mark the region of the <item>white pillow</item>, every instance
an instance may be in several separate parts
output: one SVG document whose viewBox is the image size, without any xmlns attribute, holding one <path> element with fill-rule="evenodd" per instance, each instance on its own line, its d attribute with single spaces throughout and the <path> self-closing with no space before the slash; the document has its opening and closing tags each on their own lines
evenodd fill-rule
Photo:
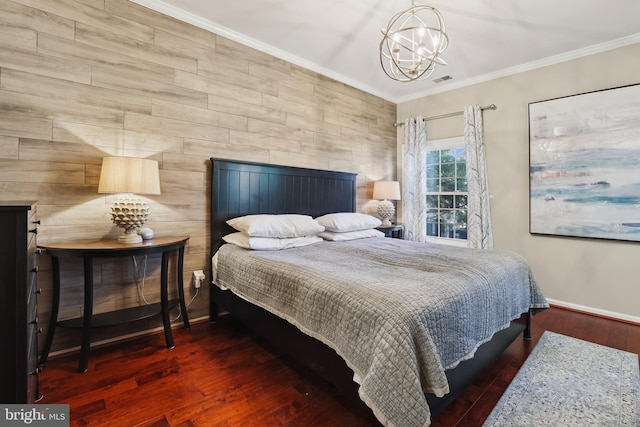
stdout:
<svg viewBox="0 0 640 427">
<path fill-rule="evenodd" d="M 252 237 L 241 232 L 237 232 L 223 236 L 223 239 L 228 243 L 234 244 L 246 249 L 259 250 L 280 250 L 304 246 L 323 241 L 322 238 L 315 236 L 311 236 L 288 238 L 278 238 Z"/>
<path fill-rule="evenodd" d="M 316 221 L 320 224 L 325 227 L 326 231 L 337 232 L 345 232 L 370 229 L 380 226 L 382 222 L 377 218 L 366 214 L 347 212 L 337 213 L 329 214 L 316 218 Z"/>
<path fill-rule="evenodd" d="M 298 237 L 317 234 L 319 232 L 324 231 L 324 227 L 310 216 L 295 214 L 270 215 L 265 214 L 249 215 L 228 220 L 226 223 L 235 229 L 253 237 L 287 238 Z"/>
<path fill-rule="evenodd" d="M 378 237 L 383 237 L 386 235 L 384 233 L 378 230 L 372 229 L 368 229 L 366 230 L 360 230 L 348 232 L 333 232 L 325 231 L 318 234 L 318 236 L 326 240 L 333 241 L 345 241 L 365 238 Z"/>
</svg>

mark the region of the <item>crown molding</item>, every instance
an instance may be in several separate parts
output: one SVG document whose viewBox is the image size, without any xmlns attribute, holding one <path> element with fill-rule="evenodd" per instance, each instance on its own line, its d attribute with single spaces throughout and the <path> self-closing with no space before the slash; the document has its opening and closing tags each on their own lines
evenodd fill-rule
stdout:
<svg viewBox="0 0 640 427">
<path fill-rule="evenodd" d="M 611 50 L 640 42 L 640 32 L 632 35 L 602 43 L 571 51 L 527 63 L 483 75 L 446 84 L 436 88 L 414 93 L 406 97 L 397 98 L 392 101 L 398 104 L 441 93 L 481 83 L 516 74 L 529 71 L 548 66 Z"/>
<path fill-rule="evenodd" d="M 317 73 L 391 102 L 398 104 L 433 95 L 457 89 L 548 66 L 603 52 L 640 42 L 640 33 L 549 57 L 479 76 L 440 85 L 436 88 L 413 92 L 410 96 L 396 97 L 314 63 L 294 55 L 201 17 L 195 14 L 166 3 L 160 0 L 129 0 L 134 3 L 219 35 Z"/>
</svg>

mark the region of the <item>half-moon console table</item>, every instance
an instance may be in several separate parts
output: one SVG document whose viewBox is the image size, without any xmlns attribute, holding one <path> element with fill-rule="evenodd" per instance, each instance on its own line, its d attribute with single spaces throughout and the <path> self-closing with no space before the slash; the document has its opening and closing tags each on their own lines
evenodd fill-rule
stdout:
<svg viewBox="0 0 640 427">
<path fill-rule="evenodd" d="M 132 244 L 123 244 L 115 240 L 107 241 L 92 241 L 44 244 L 39 246 L 43 253 L 52 256 L 53 286 L 53 297 L 50 322 L 41 358 L 40 364 L 45 365 L 52 345 L 56 326 L 81 327 L 82 331 L 80 358 L 78 372 L 87 372 L 91 332 L 93 326 L 108 326 L 146 318 L 161 313 L 162 317 L 167 348 L 173 348 L 174 344 L 169 316 L 170 304 L 168 297 L 168 262 L 172 252 L 177 250 L 177 285 L 181 315 L 185 328 L 190 328 L 184 296 L 183 279 L 184 249 L 189 236 L 179 237 L 156 237 L 152 240 L 144 240 L 140 243 Z M 111 312 L 93 315 L 93 259 L 123 257 L 155 254 L 162 253 L 161 276 L 161 293 L 160 312 L 156 304 L 142 306 Z M 65 257 L 83 258 L 84 264 L 84 309 L 82 318 L 57 321 L 60 298 L 60 259 Z"/>
</svg>

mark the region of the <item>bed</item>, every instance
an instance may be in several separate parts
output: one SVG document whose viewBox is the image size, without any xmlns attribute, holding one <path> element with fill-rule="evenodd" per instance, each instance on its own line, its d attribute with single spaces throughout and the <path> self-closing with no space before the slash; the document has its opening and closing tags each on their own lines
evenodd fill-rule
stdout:
<svg viewBox="0 0 640 427">
<path fill-rule="evenodd" d="M 519 335 L 530 338 L 530 314 L 547 306 L 526 263 L 516 255 L 492 251 L 481 252 L 458 248 L 442 249 L 438 246 L 381 237 L 341 242 L 322 241 L 304 247 L 279 251 L 251 251 L 226 243 L 223 238 L 236 230 L 226 224 L 229 219 L 255 214 L 304 214 L 315 218 L 333 212 L 356 212 L 356 175 L 349 173 L 212 159 L 211 213 L 212 281 L 210 292 L 210 317 L 214 322 L 220 310 L 226 310 L 270 343 L 341 388 L 356 390 L 381 423 L 388 426 L 425 426 Z M 430 287 L 428 293 L 421 284 L 436 272 L 447 285 Z M 449 269 L 452 262 L 468 265 L 468 270 Z M 487 281 L 486 290 L 468 283 L 476 280 Z M 417 268 L 417 260 L 429 259 L 429 266 Z M 448 289 L 461 289 L 454 299 Z M 359 279 L 372 271 L 364 284 Z M 487 305 L 501 309 L 486 310 Z"/>
</svg>

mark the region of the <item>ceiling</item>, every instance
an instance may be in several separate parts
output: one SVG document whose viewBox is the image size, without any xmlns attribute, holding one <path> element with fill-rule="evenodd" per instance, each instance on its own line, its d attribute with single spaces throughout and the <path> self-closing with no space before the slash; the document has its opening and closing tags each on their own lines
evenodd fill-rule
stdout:
<svg viewBox="0 0 640 427">
<path fill-rule="evenodd" d="M 598 0 L 424 0 L 418 3 L 436 7 L 444 17 L 450 44 L 443 56 L 448 65 L 437 68 L 428 80 L 401 83 L 392 80 L 380 69 L 379 46 L 382 36 L 381 31 L 395 13 L 408 9 L 412 5 L 409 0 L 165 0 L 131 0 L 139 4 L 201 27 L 394 102 L 402 102 L 451 89 L 633 43 L 640 42 L 640 0 L 616 0 L 609 2 Z M 440 84 L 432 81 L 448 75 L 452 78 Z"/>
</svg>

